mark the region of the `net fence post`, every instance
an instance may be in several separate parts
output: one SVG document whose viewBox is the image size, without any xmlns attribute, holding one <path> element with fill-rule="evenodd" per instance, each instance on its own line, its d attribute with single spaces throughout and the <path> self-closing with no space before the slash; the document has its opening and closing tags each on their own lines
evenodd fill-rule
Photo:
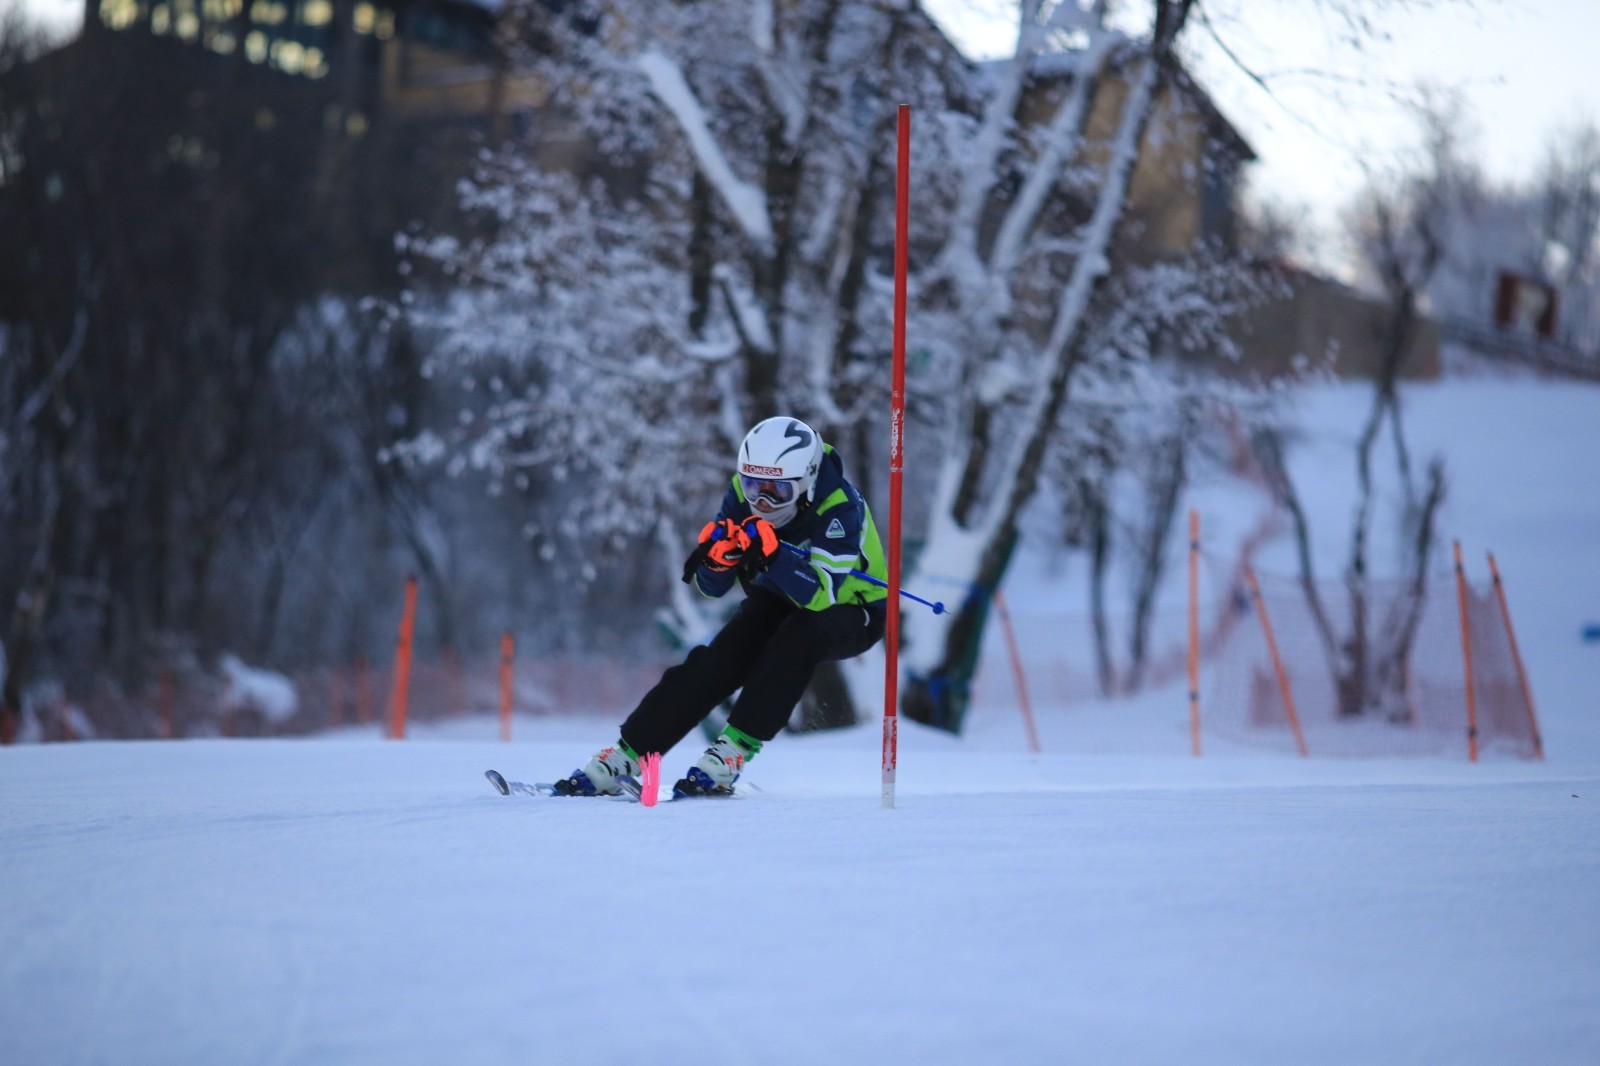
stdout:
<svg viewBox="0 0 1600 1066">
<path fill-rule="evenodd" d="M 1491 551 L 1487 557 L 1500 612 L 1506 631 L 1514 666 L 1527 714 L 1535 755 L 1540 760 L 1544 760 L 1544 751 L 1529 681 L 1514 630 L 1503 585 L 1494 555 Z"/>
<path fill-rule="evenodd" d="M 413 575 L 406 578 L 404 606 L 397 642 L 394 685 L 390 708 L 390 739 L 405 739 L 406 733 L 409 690 L 412 662 L 415 619 L 418 591 L 417 580 Z"/>
<path fill-rule="evenodd" d="M 513 702 L 515 642 L 511 633 L 507 631 L 502 633 L 500 644 L 500 668 L 499 672 L 500 692 L 500 740 L 505 743 L 511 741 Z"/>
<path fill-rule="evenodd" d="M 1253 569 L 1246 565 L 1244 569 L 1244 575 L 1258 615 L 1290 725 L 1293 733 L 1299 755 L 1304 758 L 1309 754 L 1292 692 L 1292 687 L 1277 644 L 1266 605 Z"/>
</svg>

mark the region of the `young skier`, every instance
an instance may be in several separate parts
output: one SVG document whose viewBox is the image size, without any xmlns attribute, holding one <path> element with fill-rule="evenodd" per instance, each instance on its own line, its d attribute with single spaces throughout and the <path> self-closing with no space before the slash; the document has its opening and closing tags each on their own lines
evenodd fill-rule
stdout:
<svg viewBox="0 0 1600 1066">
<path fill-rule="evenodd" d="M 559 793 L 571 795 L 617 794 L 620 776 L 638 777 L 642 755 L 669 751 L 723 701 L 739 691 L 725 728 L 674 789 L 680 795 L 729 793 L 744 765 L 785 726 L 818 664 L 858 656 L 883 638 L 887 590 L 849 573 L 853 569 L 885 581 L 887 573 L 881 542 L 864 498 L 844 476 L 842 461 L 814 430 L 794 417 L 767 418 L 749 431 L 739 449 L 735 474 L 714 521 L 707 523 L 685 565 L 683 579 L 707 596 L 721 597 L 738 581 L 747 597 L 708 645 L 695 646 L 681 663 L 668 669 L 621 726 L 620 738 L 555 787 Z"/>
</svg>

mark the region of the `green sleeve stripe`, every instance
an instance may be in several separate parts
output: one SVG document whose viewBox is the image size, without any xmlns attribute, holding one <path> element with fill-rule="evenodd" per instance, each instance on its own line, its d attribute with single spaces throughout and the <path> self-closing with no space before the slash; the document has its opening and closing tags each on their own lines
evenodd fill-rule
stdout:
<svg viewBox="0 0 1600 1066">
<path fill-rule="evenodd" d="M 845 490 L 841 487 L 829 495 L 816 509 L 816 514 L 820 515 L 836 506 L 848 502 L 849 497 Z"/>
</svg>

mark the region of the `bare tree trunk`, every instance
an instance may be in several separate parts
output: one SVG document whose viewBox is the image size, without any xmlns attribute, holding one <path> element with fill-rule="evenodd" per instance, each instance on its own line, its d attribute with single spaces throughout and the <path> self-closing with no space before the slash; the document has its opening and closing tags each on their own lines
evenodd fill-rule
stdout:
<svg viewBox="0 0 1600 1066">
<path fill-rule="evenodd" d="M 1112 634 L 1106 610 L 1105 588 L 1110 548 L 1109 525 L 1109 509 L 1101 486 L 1093 486 L 1085 482 L 1082 489 L 1090 546 L 1090 603 L 1098 684 L 1101 695 L 1108 697 L 1116 693 L 1116 677 L 1112 649 Z"/>
<path fill-rule="evenodd" d="M 1409 698 L 1409 667 L 1411 652 L 1426 602 L 1428 567 L 1434 539 L 1434 520 L 1445 495 L 1445 482 L 1442 461 L 1436 460 L 1429 466 L 1427 490 L 1412 517 L 1412 536 L 1408 543 L 1411 564 L 1408 584 L 1403 594 L 1390 608 L 1382 630 L 1374 676 L 1379 700 L 1391 721 L 1410 721 L 1414 713 Z"/>
<path fill-rule="evenodd" d="M 1277 502 L 1289 513 L 1294 531 L 1300 585 L 1322 644 L 1324 655 L 1333 677 L 1341 676 L 1341 649 L 1318 588 L 1312 559 L 1309 523 L 1296 489 L 1287 472 L 1280 435 L 1272 431 L 1261 431 L 1252 436 L 1252 445 L 1264 477 Z"/>
<path fill-rule="evenodd" d="M 1166 552 L 1186 477 L 1185 457 L 1187 432 L 1181 430 L 1168 439 L 1160 449 L 1161 458 L 1151 491 L 1150 505 L 1141 556 L 1139 576 L 1135 591 L 1130 648 L 1128 687 L 1130 691 L 1138 691 L 1147 659 L 1149 631 L 1155 596 L 1164 572 Z"/>
</svg>

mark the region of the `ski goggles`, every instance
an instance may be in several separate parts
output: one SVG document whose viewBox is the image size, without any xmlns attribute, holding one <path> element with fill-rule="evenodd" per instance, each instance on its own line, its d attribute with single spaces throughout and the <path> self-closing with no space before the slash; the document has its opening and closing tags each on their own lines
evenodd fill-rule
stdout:
<svg viewBox="0 0 1600 1066">
<path fill-rule="evenodd" d="M 741 487 L 746 501 L 760 509 L 771 510 L 787 505 L 795 500 L 797 493 L 796 482 L 785 480 L 762 479 L 740 474 Z"/>
</svg>

